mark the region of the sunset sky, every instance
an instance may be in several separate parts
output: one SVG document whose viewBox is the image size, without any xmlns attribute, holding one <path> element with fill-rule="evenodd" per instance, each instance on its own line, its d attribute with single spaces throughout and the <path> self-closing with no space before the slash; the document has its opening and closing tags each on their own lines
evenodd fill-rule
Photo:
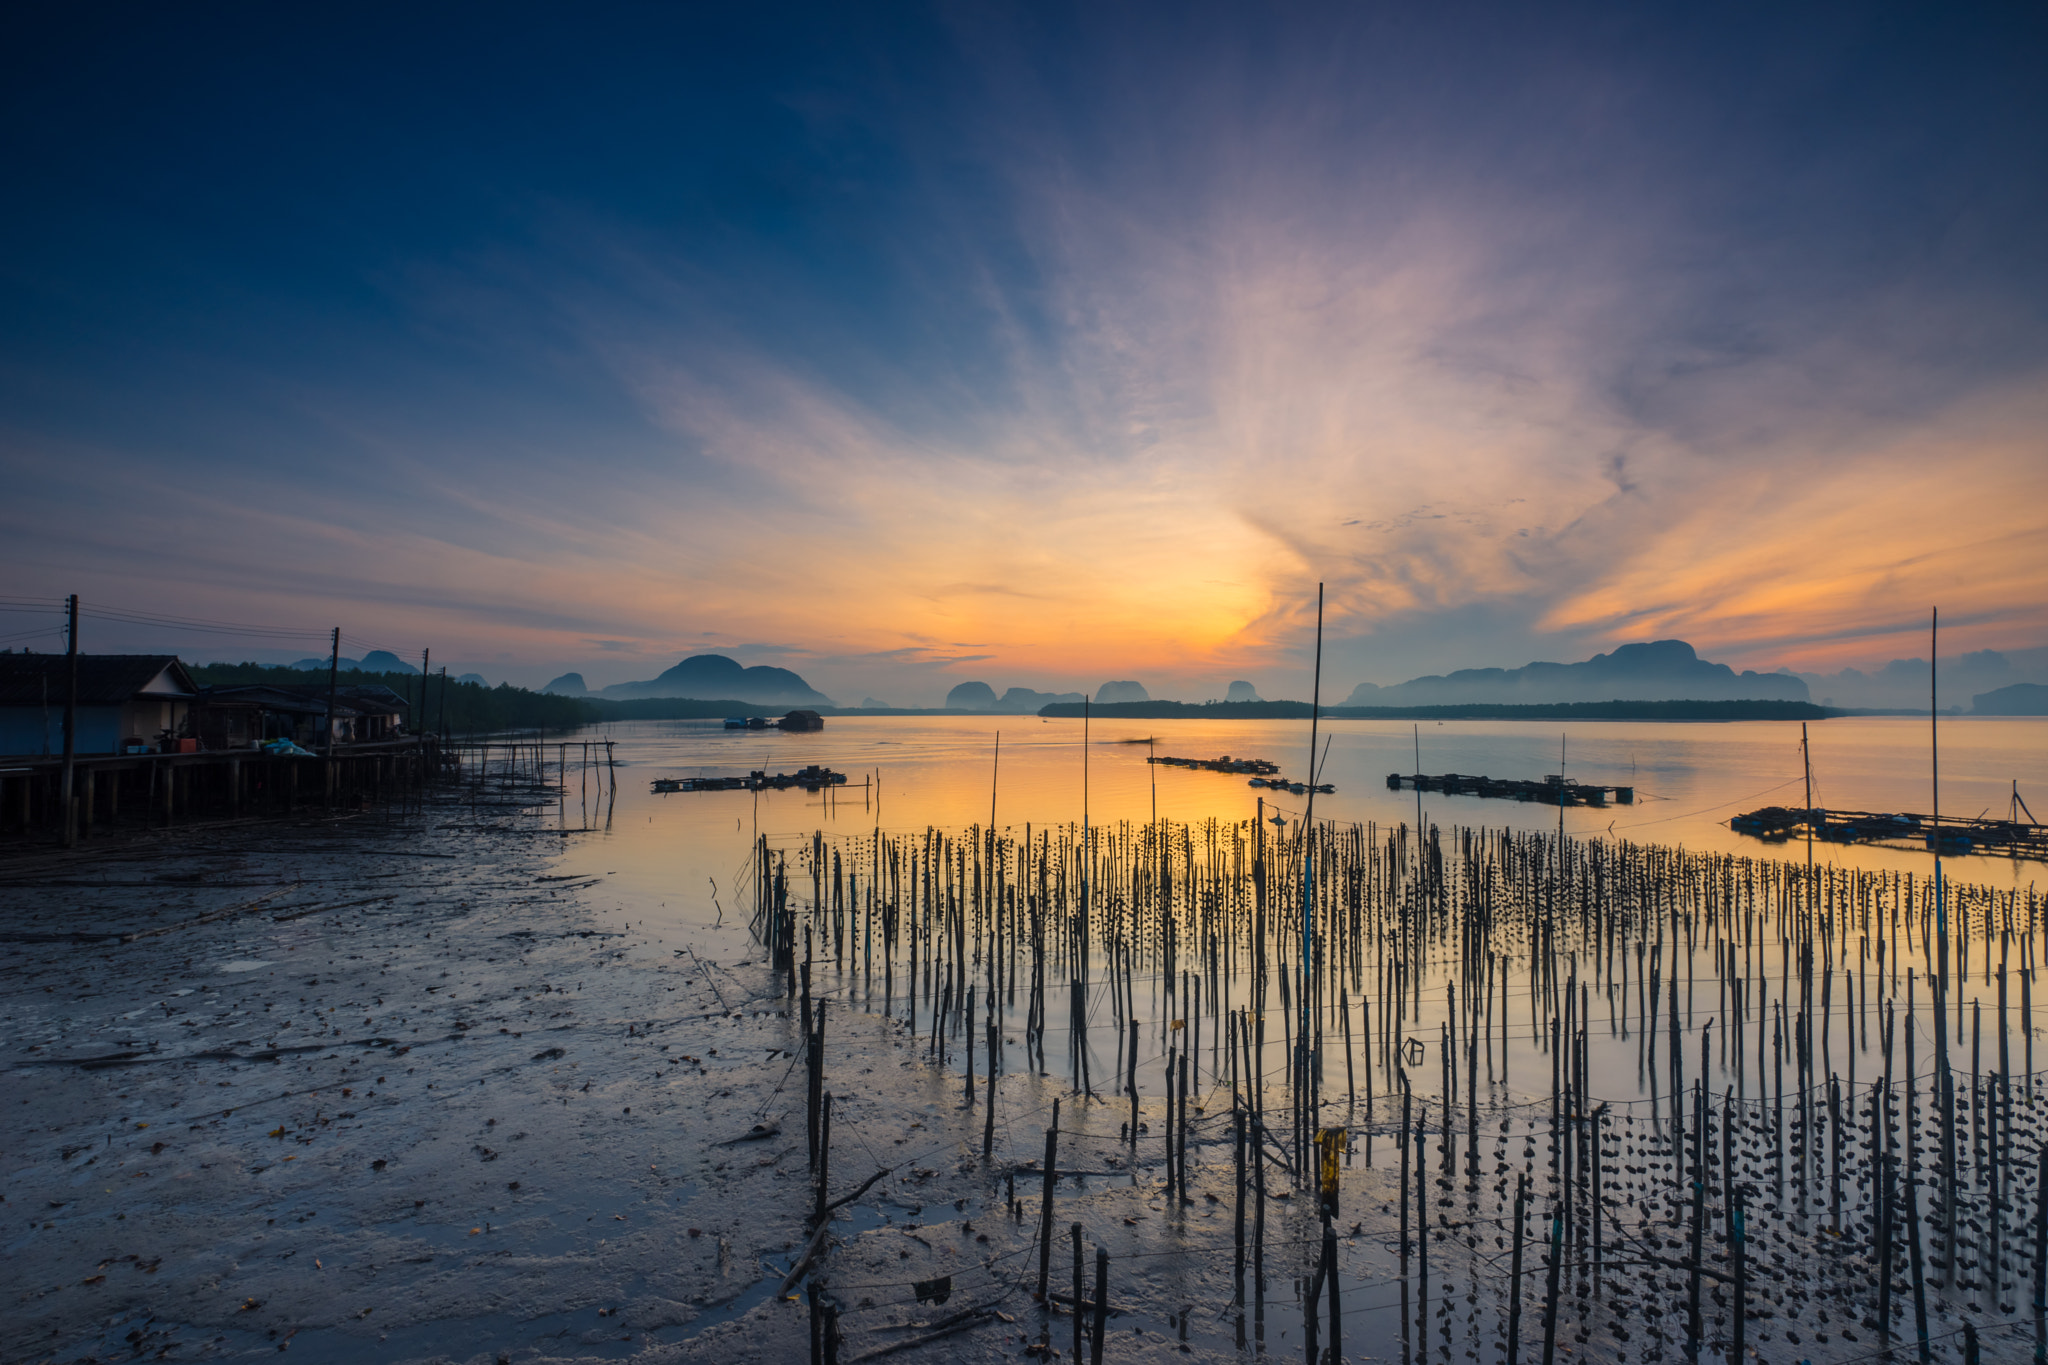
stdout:
<svg viewBox="0 0 2048 1365">
<path fill-rule="evenodd" d="M 1677 636 L 1735 667 L 1831 669 L 1923 653 L 1927 607 L 1940 603 L 1954 649 L 2037 650 L 2048 642 L 2048 31 L 2040 6 L 1030 5 L 135 9 L 51 6 L 11 25 L 0 86 L 7 190 L 0 228 L 0 594 L 87 601 L 87 649 L 175 648 L 189 657 L 290 659 L 318 651 L 325 630 L 531 685 L 573 668 L 603 686 L 705 651 L 794 668 L 837 699 L 931 704 L 960 679 L 1061 690 L 1136 677 L 1161 696 L 1216 697 L 1233 677 L 1303 697 L 1317 580 L 1329 584 L 1326 695 L 1444 669 L 1580 658 L 1626 641 Z M 94 607 L 307 631 L 304 641 L 89 622 Z"/>
</svg>

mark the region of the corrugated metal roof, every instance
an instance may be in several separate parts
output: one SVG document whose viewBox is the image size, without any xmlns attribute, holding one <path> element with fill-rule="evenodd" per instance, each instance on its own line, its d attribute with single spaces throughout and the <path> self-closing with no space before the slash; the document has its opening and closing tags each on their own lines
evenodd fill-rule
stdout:
<svg viewBox="0 0 2048 1365">
<path fill-rule="evenodd" d="M 201 690 L 200 701 L 262 705 L 275 710 L 307 714 L 326 714 L 328 690 L 326 684 L 280 684 L 256 683 L 210 685 Z M 337 715 L 391 714 L 402 715 L 409 713 L 409 705 L 403 697 L 384 685 L 340 685 L 335 689 Z"/>
<path fill-rule="evenodd" d="M 170 700 L 195 696 L 198 688 L 175 655 L 81 655 L 77 656 L 79 706 L 109 706 L 127 704 L 167 670 L 173 691 L 150 692 L 151 697 Z M 68 659 L 62 654 L 0 654 L 0 706 L 62 706 L 66 698 Z"/>
</svg>

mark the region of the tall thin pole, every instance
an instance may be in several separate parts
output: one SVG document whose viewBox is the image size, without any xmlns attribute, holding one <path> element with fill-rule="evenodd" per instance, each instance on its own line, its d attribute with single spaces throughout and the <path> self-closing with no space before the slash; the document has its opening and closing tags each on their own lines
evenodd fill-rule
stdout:
<svg viewBox="0 0 2048 1365">
<path fill-rule="evenodd" d="M 1300 833 L 1303 841 L 1302 904 L 1302 949 L 1299 962 L 1297 1000 L 1299 1019 L 1297 1038 L 1297 1096 L 1306 1094 L 1311 1057 L 1309 984 L 1312 979 L 1312 935 L 1314 911 L 1314 836 L 1313 813 L 1317 772 L 1321 650 L 1324 606 L 1324 585 L 1319 581 L 1312 693 L 1311 733 L 1308 798 Z M 1311 1114 L 1305 1117 L 1312 1128 L 1316 1116 Z"/>
<path fill-rule="evenodd" d="M 75 843 L 78 823 L 73 807 L 75 774 L 77 693 L 78 687 L 78 596 L 74 594 L 67 599 L 67 670 L 66 695 L 63 722 L 63 742 L 60 810 L 64 846 L 69 847 Z"/>
<path fill-rule="evenodd" d="M 1813 869 L 1813 802 L 1810 745 L 1807 723 L 1802 721 L 1802 733 L 1801 744 L 1804 770 L 1808 865 L 1809 879 Z"/>
<path fill-rule="evenodd" d="M 335 627 L 332 632 L 332 643 L 330 663 L 330 680 L 327 701 L 326 722 L 327 728 L 326 743 L 323 751 L 330 757 L 334 751 L 337 731 L 336 712 L 338 682 L 339 628 Z"/>
<path fill-rule="evenodd" d="M 994 755 L 992 761 L 991 788 L 991 809 L 989 825 L 986 878 L 987 882 L 986 901 L 991 924 L 995 922 L 995 899 L 997 882 L 996 855 L 997 845 L 996 820 L 1000 754 L 1000 729 L 995 734 Z M 990 1086 L 994 1086 L 996 1053 L 990 1053 Z M 991 1005 L 995 987 L 991 984 Z"/>
<path fill-rule="evenodd" d="M 419 707 L 414 717 L 414 730 L 416 734 L 424 731 L 427 712 L 427 699 L 430 680 L 430 649 L 423 649 L 421 671 L 421 680 L 419 698 Z"/>
<path fill-rule="evenodd" d="M 1416 776 L 1414 784 L 1416 793 L 1417 813 L 1416 829 L 1419 841 L 1423 822 L 1423 803 L 1422 798 L 1423 790 L 1420 779 L 1419 736 L 1419 723 L 1412 726 L 1415 762 L 1414 772 Z"/>
<path fill-rule="evenodd" d="M 1932 609 L 1930 636 L 1930 757 L 1932 792 L 1932 832 L 1938 915 L 1943 913 L 1941 894 L 1938 724 L 1938 607 Z"/>
</svg>

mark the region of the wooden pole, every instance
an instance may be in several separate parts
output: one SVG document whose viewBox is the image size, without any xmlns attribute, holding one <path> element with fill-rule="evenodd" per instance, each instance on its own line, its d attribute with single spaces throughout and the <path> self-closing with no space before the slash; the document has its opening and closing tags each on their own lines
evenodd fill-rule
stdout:
<svg viewBox="0 0 2048 1365">
<path fill-rule="evenodd" d="M 326 715 L 326 742 L 323 746 L 323 754 L 331 760 L 334 753 L 337 729 L 336 715 L 338 683 L 339 639 L 339 626 L 333 628 L 331 640 L 330 675 Z M 330 776 L 329 786 L 331 795 L 332 780 Z M 331 761 L 329 767 L 331 774 Z"/>
<path fill-rule="evenodd" d="M 1053 1104 L 1051 1122 L 1046 1130 L 1040 1226 L 1040 1263 L 1037 1294 L 1042 1303 L 1047 1303 L 1053 1217 L 1054 1188 L 1056 1173 L 1059 1105 L 1057 1098 Z"/>
<path fill-rule="evenodd" d="M 1073 1355 L 1076 1363 L 1084 1359 L 1085 1293 L 1083 1231 L 1081 1223 L 1076 1222 L 1069 1225 L 1072 1244 L 1073 1289 L 1072 1326 Z"/>
<path fill-rule="evenodd" d="M 77 734 L 78 656 L 78 596 L 74 594 L 67 599 L 66 691 L 63 716 L 62 763 L 59 811 L 63 845 L 68 848 L 76 843 L 78 822 L 74 793 Z"/>
<path fill-rule="evenodd" d="M 1096 1253 L 1095 1293 L 1092 1336 L 1092 1359 L 1095 1365 L 1102 1365 L 1107 1311 L 1108 1252 L 1105 1247 L 1097 1246 Z"/>
</svg>

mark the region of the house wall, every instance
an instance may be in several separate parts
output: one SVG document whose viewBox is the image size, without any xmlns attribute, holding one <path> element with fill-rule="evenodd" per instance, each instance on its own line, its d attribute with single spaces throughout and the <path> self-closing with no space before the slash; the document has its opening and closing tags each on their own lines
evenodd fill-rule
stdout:
<svg viewBox="0 0 2048 1365">
<path fill-rule="evenodd" d="M 176 734 L 184 729 L 188 707 L 188 702 L 139 696 L 120 709 L 121 719 L 120 734 L 102 752 L 115 752 L 119 740 L 134 738 L 153 743 L 160 732 L 167 729 Z"/>
<path fill-rule="evenodd" d="M 15 756 L 61 755 L 63 748 L 63 710 L 62 705 L 49 707 L 0 707 L 0 754 Z M 127 733 L 123 728 L 125 707 L 79 707 L 77 712 L 78 736 L 75 752 L 81 754 L 107 754 L 117 752 L 120 739 Z M 156 704 L 147 708 L 155 715 Z"/>
</svg>

